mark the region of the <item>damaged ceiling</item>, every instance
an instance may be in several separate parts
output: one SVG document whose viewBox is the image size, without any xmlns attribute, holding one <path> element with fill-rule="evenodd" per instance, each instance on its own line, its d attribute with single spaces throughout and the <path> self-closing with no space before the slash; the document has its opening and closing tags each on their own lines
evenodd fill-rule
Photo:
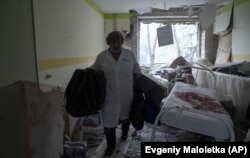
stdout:
<svg viewBox="0 0 250 158">
<path fill-rule="evenodd" d="M 167 10 L 171 8 L 175 8 L 184 9 L 186 10 L 195 8 L 204 6 L 205 5 L 215 5 L 218 7 L 222 6 L 229 3 L 233 1 L 234 0 L 177 0 L 127 0 L 93 0 L 96 5 L 106 14 L 121 13 L 128 13 L 132 11 L 136 11 L 141 14 L 151 12 L 151 11 L 156 9 L 161 10 Z"/>
</svg>

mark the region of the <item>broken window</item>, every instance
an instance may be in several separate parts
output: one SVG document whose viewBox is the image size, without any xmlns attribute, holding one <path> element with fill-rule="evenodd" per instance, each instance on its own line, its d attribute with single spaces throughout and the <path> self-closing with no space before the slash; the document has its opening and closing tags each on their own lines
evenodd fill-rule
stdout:
<svg viewBox="0 0 250 158">
<path fill-rule="evenodd" d="M 200 35 L 199 25 L 198 21 L 174 21 L 151 22 L 139 21 L 139 26 L 138 24 L 139 30 L 138 50 L 139 56 L 138 54 L 140 66 L 152 67 L 157 64 L 163 64 L 170 65 L 173 60 L 180 56 L 184 57 L 187 61 L 191 62 L 195 60 L 199 57 L 201 57 L 201 52 L 203 52 L 201 49 L 201 45 L 203 42 L 199 39 L 203 39 Z M 173 38 L 173 44 L 161 45 L 159 43 L 157 33 L 157 29 L 165 26 L 171 26 L 172 34 L 168 35 L 166 34 L 169 38 Z"/>
</svg>

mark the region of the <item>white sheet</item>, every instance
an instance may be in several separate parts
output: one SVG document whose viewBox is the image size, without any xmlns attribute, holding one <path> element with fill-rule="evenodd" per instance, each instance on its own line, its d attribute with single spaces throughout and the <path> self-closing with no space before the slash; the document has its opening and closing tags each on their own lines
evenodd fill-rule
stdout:
<svg viewBox="0 0 250 158">
<path fill-rule="evenodd" d="M 182 82 L 177 82 L 167 98 L 161 110 L 156 119 L 156 123 L 159 118 L 162 123 L 182 129 L 193 132 L 213 137 L 219 140 L 229 140 L 234 141 L 233 123 L 229 115 L 220 103 L 216 100 L 215 94 L 213 90 L 192 85 L 187 84 Z M 154 135 L 154 131 L 152 135 Z"/>
<path fill-rule="evenodd" d="M 239 123 L 244 121 L 246 118 L 247 113 L 250 100 L 249 93 L 250 95 L 250 78 L 233 75 L 217 72 L 213 72 L 216 76 L 216 82 L 215 91 L 218 93 L 229 96 L 231 97 L 234 103 L 233 115 L 233 119 L 235 123 Z M 196 78 L 196 82 L 199 86 L 204 87 L 211 88 L 214 82 L 210 73 L 206 71 L 200 70 L 198 70 L 198 74 Z"/>
</svg>

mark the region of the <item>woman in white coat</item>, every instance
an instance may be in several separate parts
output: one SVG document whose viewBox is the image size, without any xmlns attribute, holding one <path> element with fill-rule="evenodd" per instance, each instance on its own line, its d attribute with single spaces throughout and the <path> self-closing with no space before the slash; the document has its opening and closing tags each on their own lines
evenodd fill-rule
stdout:
<svg viewBox="0 0 250 158">
<path fill-rule="evenodd" d="M 122 125 L 122 134 L 121 139 L 125 140 L 127 139 L 130 122 L 129 119 L 130 108 L 132 103 L 134 91 L 133 90 L 133 78 L 134 74 L 140 74 L 141 70 L 133 52 L 129 50 L 122 47 L 124 41 L 124 37 L 121 32 L 117 31 L 112 31 L 106 38 L 106 42 L 109 47 L 108 49 L 101 52 L 97 57 L 94 63 L 90 68 L 103 71 L 107 81 L 105 102 L 103 107 L 101 110 L 101 115 L 107 142 L 107 148 L 105 151 L 105 155 L 112 155 L 115 148 L 116 140 L 115 129 L 120 122 Z"/>
</svg>

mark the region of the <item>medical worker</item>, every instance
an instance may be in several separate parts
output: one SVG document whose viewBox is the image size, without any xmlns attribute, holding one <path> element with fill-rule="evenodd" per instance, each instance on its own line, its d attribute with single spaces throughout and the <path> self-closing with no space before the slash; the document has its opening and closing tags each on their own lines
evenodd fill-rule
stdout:
<svg viewBox="0 0 250 158">
<path fill-rule="evenodd" d="M 103 71 L 107 81 L 105 102 L 103 107 L 101 110 L 101 116 L 107 143 L 107 147 L 105 151 L 105 156 L 111 156 L 115 148 L 116 142 L 116 129 L 117 125 L 121 123 L 122 131 L 121 139 L 125 141 L 127 139 L 130 123 L 129 118 L 130 108 L 132 103 L 134 91 L 133 90 L 133 76 L 141 73 L 140 68 L 134 53 L 130 50 L 126 49 L 122 47 L 125 39 L 123 35 L 120 31 L 112 31 L 106 38 L 106 42 L 109 47 L 98 55 L 94 63 L 90 68 Z"/>
</svg>

